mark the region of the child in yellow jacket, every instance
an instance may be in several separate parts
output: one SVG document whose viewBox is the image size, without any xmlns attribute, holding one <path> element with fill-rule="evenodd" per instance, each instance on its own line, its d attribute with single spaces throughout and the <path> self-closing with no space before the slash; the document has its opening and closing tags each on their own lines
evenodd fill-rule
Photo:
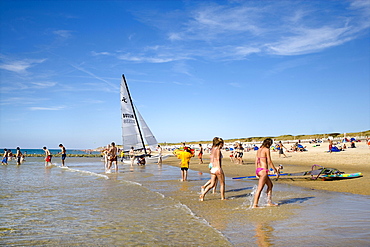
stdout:
<svg viewBox="0 0 370 247">
<path fill-rule="evenodd" d="M 181 181 L 187 181 L 187 172 L 188 170 L 191 157 L 194 157 L 194 155 L 189 148 L 185 147 L 184 151 L 178 153 L 177 156 L 180 160 L 181 158 L 181 173 L 182 177 Z"/>
</svg>

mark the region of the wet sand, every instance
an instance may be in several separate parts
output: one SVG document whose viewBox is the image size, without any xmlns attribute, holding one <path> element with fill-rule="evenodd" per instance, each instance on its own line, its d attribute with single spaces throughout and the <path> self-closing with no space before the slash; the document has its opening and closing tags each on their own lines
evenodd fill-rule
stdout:
<svg viewBox="0 0 370 247">
<path fill-rule="evenodd" d="M 273 181 L 274 183 L 284 183 L 308 188 L 318 190 L 324 190 L 357 194 L 364 195 L 370 195 L 370 163 L 370 150 L 365 142 L 356 143 L 356 148 L 348 148 L 344 151 L 336 153 L 328 153 L 328 143 L 324 143 L 317 146 L 314 144 L 305 144 L 307 151 L 303 152 L 285 152 L 287 158 L 279 157 L 278 152 L 271 152 L 272 160 L 275 166 L 281 164 L 285 167 L 282 172 L 289 173 L 301 172 L 311 170 L 312 164 L 320 165 L 325 167 L 336 168 L 346 173 L 362 172 L 363 177 L 357 178 L 327 181 L 317 180 L 311 180 L 308 175 L 307 178 L 297 177 L 280 177 L 278 181 Z M 255 167 L 254 162 L 256 151 L 245 152 L 243 157 L 244 165 L 239 165 L 230 161 L 230 152 L 223 151 L 223 166 L 224 172 L 227 177 L 233 177 L 250 176 L 255 175 Z M 190 169 L 205 173 L 209 173 L 208 167 L 209 159 L 209 154 L 204 154 L 204 164 L 199 164 L 196 151 L 196 156 L 191 159 Z M 175 166 L 179 166 L 179 160 L 175 157 L 166 158 L 166 164 Z M 283 144 L 289 149 L 292 144 Z"/>
</svg>

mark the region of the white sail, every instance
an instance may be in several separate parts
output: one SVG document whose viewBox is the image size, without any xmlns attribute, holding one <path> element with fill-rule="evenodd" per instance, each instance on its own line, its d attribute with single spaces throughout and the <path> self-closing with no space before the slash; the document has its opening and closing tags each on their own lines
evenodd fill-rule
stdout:
<svg viewBox="0 0 370 247">
<path fill-rule="evenodd" d="M 146 123 L 138 110 L 136 110 L 137 115 L 138 115 L 140 127 L 142 131 L 142 134 L 147 145 L 153 148 L 155 148 L 158 144 L 158 143 L 155 137 L 151 131 Z"/>
<path fill-rule="evenodd" d="M 134 107 L 128 88 L 127 84 L 125 80 L 124 75 L 122 75 L 121 87 L 120 91 L 121 107 L 122 131 L 123 147 L 124 151 L 129 151 L 133 146 L 135 150 L 144 149 L 145 146 L 144 137 L 148 146 L 156 146 L 157 142 L 154 136 L 138 111 Z M 136 120 L 139 119 L 139 122 Z"/>
</svg>

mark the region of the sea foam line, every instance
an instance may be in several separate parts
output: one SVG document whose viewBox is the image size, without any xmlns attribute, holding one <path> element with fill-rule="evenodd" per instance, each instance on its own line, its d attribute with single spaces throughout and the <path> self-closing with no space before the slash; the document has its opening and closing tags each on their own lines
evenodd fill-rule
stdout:
<svg viewBox="0 0 370 247">
<path fill-rule="evenodd" d="M 90 175 L 99 177 L 107 179 L 108 179 L 110 178 L 106 175 L 96 173 L 88 171 L 79 170 L 77 169 L 73 169 L 68 167 L 64 167 L 58 166 L 60 168 L 73 172 L 77 172 Z"/>
<path fill-rule="evenodd" d="M 141 183 L 136 182 L 127 180 L 123 180 L 122 183 L 126 183 L 134 185 L 143 186 Z"/>
<path fill-rule="evenodd" d="M 165 198 L 172 200 L 175 204 L 173 205 L 177 208 L 182 209 L 187 212 L 191 216 L 197 220 L 201 223 L 211 228 L 215 231 L 222 237 L 227 241 L 230 242 L 230 240 L 220 231 L 214 227 L 205 219 L 196 215 L 188 206 L 178 201 L 171 197 L 167 197 L 163 194 L 159 192 L 155 192 Z"/>
<path fill-rule="evenodd" d="M 215 231 L 227 241 L 230 242 L 230 240 L 220 231 L 214 227 L 205 219 L 198 216 L 186 205 L 180 202 L 178 202 L 175 206 L 175 207 L 182 208 L 189 213 L 189 214 L 200 222 L 211 228 Z M 173 198 L 170 199 L 174 200 Z"/>
<path fill-rule="evenodd" d="M 203 224 L 211 228 L 215 231 L 222 237 L 227 241 L 230 242 L 230 240 L 220 231 L 214 227 L 205 219 L 198 216 L 186 205 L 180 202 L 175 200 L 174 198 L 165 196 L 165 195 L 157 191 L 151 190 L 151 189 L 146 187 L 139 183 L 127 180 L 124 180 L 124 182 L 141 186 L 146 189 L 157 194 L 158 195 L 163 198 L 165 198 L 173 201 L 176 208 L 180 208 L 187 212 L 191 216 Z"/>
</svg>

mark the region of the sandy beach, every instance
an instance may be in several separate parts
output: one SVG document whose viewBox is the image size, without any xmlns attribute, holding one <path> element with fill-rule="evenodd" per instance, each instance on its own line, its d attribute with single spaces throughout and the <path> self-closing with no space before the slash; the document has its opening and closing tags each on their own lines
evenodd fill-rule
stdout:
<svg viewBox="0 0 370 247">
<path fill-rule="evenodd" d="M 315 180 L 311 180 L 308 175 L 307 178 L 295 177 L 280 177 L 278 181 L 273 180 L 273 183 L 285 183 L 317 190 L 324 190 L 357 194 L 364 195 L 370 195 L 370 150 L 365 142 L 360 142 L 356 143 L 356 148 L 348 148 L 344 151 L 335 153 L 328 153 L 328 143 L 326 142 L 318 146 L 315 144 L 304 144 L 307 150 L 304 152 L 285 152 L 287 158 L 279 157 L 278 152 L 271 152 L 272 160 L 276 166 L 280 164 L 284 166 L 283 173 L 290 173 L 301 172 L 311 170 L 312 164 L 320 165 L 325 167 L 336 168 L 346 173 L 362 172 L 363 177 L 351 179 L 335 180 L 329 181 Z M 226 177 L 232 177 L 249 176 L 254 175 L 255 169 L 254 163 L 255 155 L 255 151 L 245 152 L 243 158 L 244 164 L 240 165 L 233 163 L 229 157 L 231 152 L 223 151 L 223 167 Z M 198 164 L 199 160 L 196 156 L 191 159 L 190 169 L 205 173 L 209 173 L 208 167 L 209 159 L 209 154 L 204 154 L 204 164 Z M 166 164 L 178 166 L 179 160 L 175 157 L 171 157 L 166 160 Z M 292 144 L 284 144 L 288 149 Z"/>
</svg>

